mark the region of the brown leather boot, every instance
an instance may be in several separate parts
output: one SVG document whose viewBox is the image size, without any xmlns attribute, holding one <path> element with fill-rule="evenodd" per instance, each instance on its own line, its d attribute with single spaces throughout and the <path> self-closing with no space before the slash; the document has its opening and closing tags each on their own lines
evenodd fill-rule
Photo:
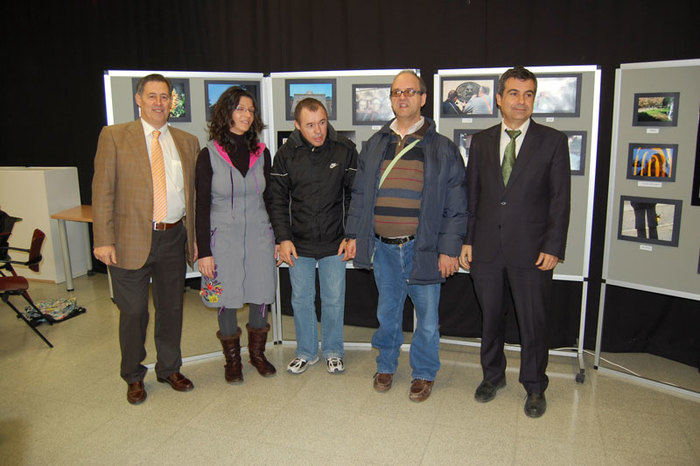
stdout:
<svg viewBox="0 0 700 466">
<path fill-rule="evenodd" d="M 225 367 L 225 378 L 228 383 L 235 384 L 243 383 L 241 358 L 240 353 L 240 341 L 241 329 L 237 327 L 237 331 L 234 335 L 228 336 L 223 336 L 220 331 L 217 331 L 216 335 L 221 342 L 226 362 Z"/>
<path fill-rule="evenodd" d="M 274 375 L 276 371 L 275 367 L 267 360 L 264 354 L 267 337 L 270 328 L 270 324 L 263 328 L 250 328 L 247 323 L 246 326 L 248 333 L 248 344 L 250 363 L 256 368 L 260 375 L 266 377 Z"/>
</svg>

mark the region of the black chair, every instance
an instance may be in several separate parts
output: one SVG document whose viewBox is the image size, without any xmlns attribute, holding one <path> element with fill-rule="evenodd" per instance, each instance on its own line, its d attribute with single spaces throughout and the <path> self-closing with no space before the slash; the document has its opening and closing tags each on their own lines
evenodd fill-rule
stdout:
<svg viewBox="0 0 700 466">
<path fill-rule="evenodd" d="M 40 229 L 34 229 L 31 244 L 29 249 L 10 247 L 8 243 L 12 227 L 19 218 L 9 217 L 9 230 L 7 230 L 7 218 L 0 216 L 0 257 L 0 298 L 16 313 L 18 318 L 22 319 L 49 347 L 53 348 L 52 344 L 37 330 L 32 322 L 9 301 L 10 296 L 21 295 L 40 315 L 41 312 L 34 303 L 28 293 L 29 285 L 27 279 L 17 274 L 12 264 L 27 266 L 31 271 L 39 272 L 39 264 L 42 259 L 41 250 L 45 235 Z M 17 261 L 10 258 L 9 251 L 17 251 L 29 254 L 27 261 Z"/>
</svg>

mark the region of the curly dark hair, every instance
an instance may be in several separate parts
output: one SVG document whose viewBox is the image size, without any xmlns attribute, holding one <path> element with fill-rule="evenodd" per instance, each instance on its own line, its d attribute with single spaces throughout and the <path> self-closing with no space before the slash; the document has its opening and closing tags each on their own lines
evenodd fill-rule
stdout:
<svg viewBox="0 0 700 466">
<path fill-rule="evenodd" d="M 242 97 L 247 97 L 252 100 L 255 110 L 254 118 L 250 128 L 244 135 L 249 151 L 253 152 L 257 149 L 257 145 L 259 141 L 259 134 L 265 127 L 261 119 L 259 107 L 253 95 L 249 92 L 237 86 L 232 86 L 222 93 L 212 110 L 212 118 L 209 124 L 209 137 L 217 142 L 229 153 L 235 152 L 236 146 L 229 128 L 234 125 L 232 115 L 238 105 Z"/>
</svg>

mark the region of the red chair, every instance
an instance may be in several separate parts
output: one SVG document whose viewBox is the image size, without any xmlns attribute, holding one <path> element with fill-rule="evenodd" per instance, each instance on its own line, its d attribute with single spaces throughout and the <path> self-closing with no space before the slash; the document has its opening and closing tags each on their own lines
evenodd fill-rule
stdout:
<svg viewBox="0 0 700 466">
<path fill-rule="evenodd" d="M 17 264 L 27 266 L 31 271 L 39 272 L 39 264 L 42 259 L 41 248 L 46 235 L 40 230 L 35 228 L 32 238 L 30 249 L 15 248 L 7 246 L 9 237 L 11 230 L 0 233 L 0 298 L 16 313 L 18 318 L 22 319 L 49 347 L 53 348 L 53 346 L 35 327 L 32 322 L 9 301 L 10 296 L 17 295 L 21 295 L 37 312 L 41 313 L 32 300 L 27 291 L 29 287 L 27 279 L 17 274 L 12 265 Z M 10 251 L 17 251 L 28 253 L 28 260 L 23 262 L 12 260 L 8 253 Z M 8 271 L 11 275 L 4 273 Z"/>
</svg>

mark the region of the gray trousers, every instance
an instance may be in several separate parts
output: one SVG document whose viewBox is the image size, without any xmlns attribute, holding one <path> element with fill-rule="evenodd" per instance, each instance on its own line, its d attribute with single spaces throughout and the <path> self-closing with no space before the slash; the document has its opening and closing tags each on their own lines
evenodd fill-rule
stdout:
<svg viewBox="0 0 700 466">
<path fill-rule="evenodd" d="M 157 377 L 164 378 L 179 370 L 182 363 L 180 345 L 182 328 L 183 298 L 186 268 L 185 261 L 185 247 L 187 235 L 184 225 L 181 224 L 165 231 L 153 231 L 150 253 L 144 265 L 137 270 L 129 270 L 114 266 L 109 267 L 112 280 L 115 301 L 120 311 L 119 328 L 119 336 L 121 352 L 121 376 L 128 384 L 143 380 L 147 370 L 142 363 L 146 356 L 145 341 L 149 317 L 148 305 L 149 289 L 149 279 L 152 279 L 152 289 L 155 312 L 155 342 L 157 353 L 157 360 L 155 368 Z"/>
</svg>

